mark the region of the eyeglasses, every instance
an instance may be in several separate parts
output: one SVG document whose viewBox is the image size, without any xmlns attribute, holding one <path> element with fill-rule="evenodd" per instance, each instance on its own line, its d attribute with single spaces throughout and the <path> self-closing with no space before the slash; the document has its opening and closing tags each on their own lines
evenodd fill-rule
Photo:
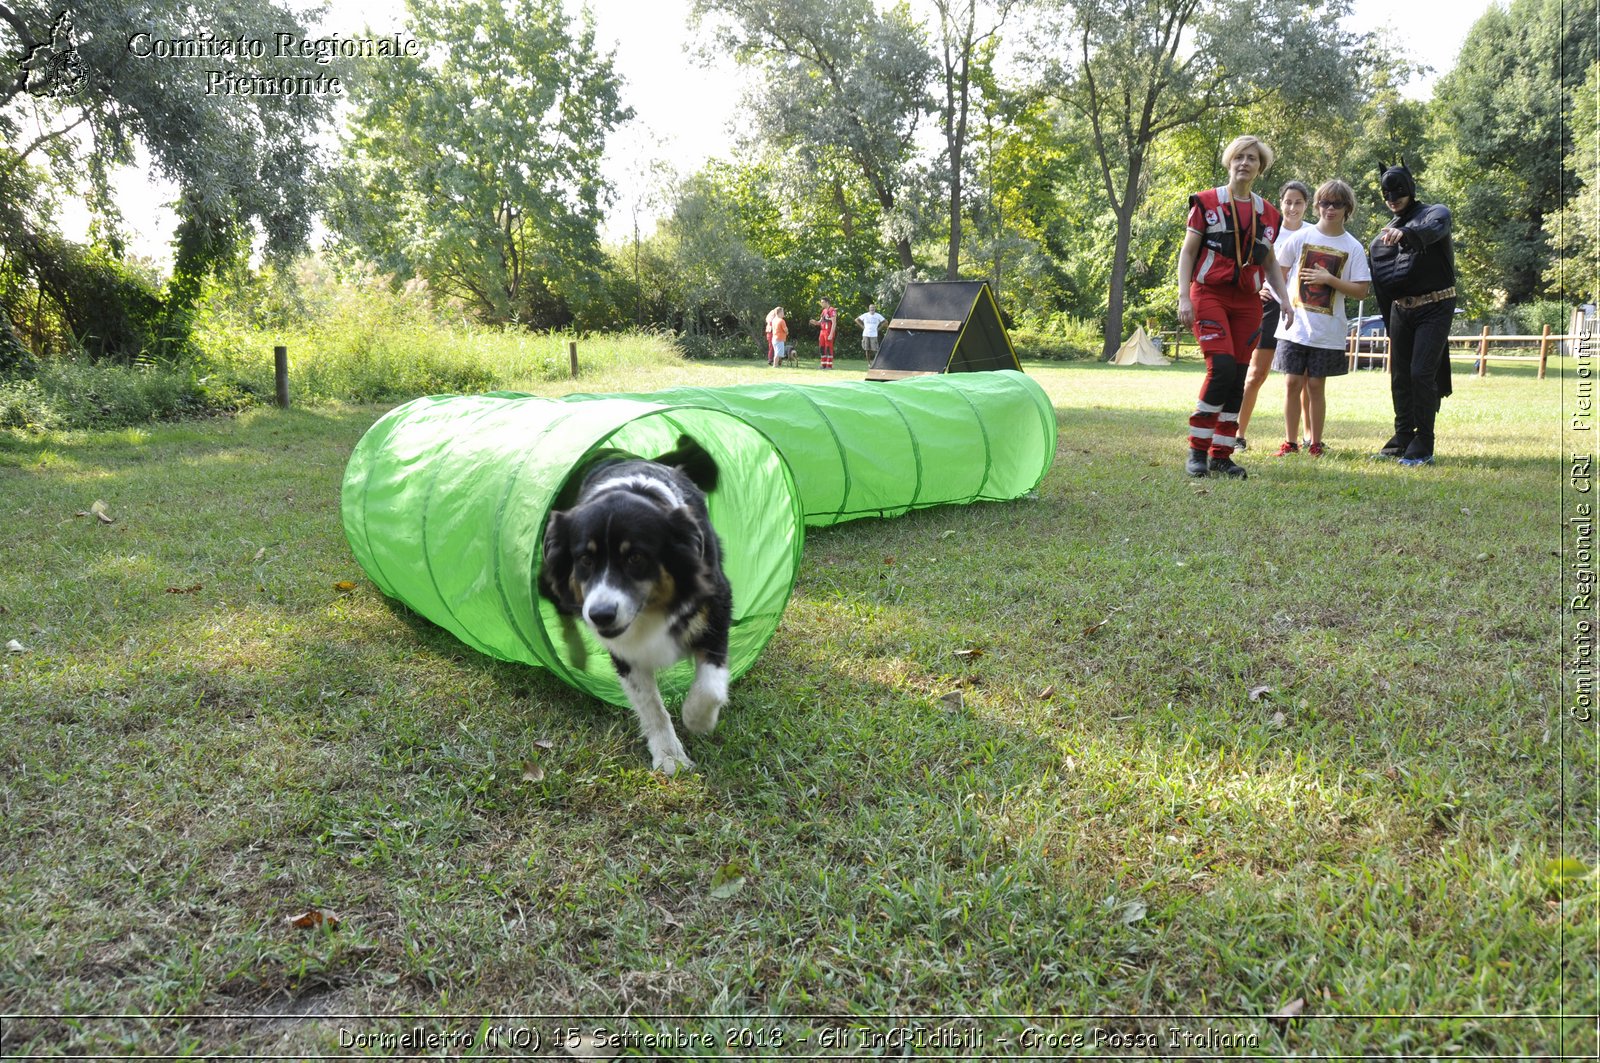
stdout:
<svg viewBox="0 0 1600 1063">
<path fill-rule="evenodd" d="M 1318 200 L 1316 206 L 1320 209 L 1348 209 L 1348 205 L 1341 201 L 1334 201 Z"/>
</svg>

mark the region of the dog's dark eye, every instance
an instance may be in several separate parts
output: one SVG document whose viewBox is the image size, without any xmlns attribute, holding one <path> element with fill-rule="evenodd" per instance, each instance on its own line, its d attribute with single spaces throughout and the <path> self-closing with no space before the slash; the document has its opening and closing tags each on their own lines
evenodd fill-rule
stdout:
<svg viewBox="0 0 1600 1063">
<path fill-rule="evenodd" d="M 625 560 L 625 570 L 630 577 L 638 579 L 647 576 L 653 567 L 649 558 L 643 554 L 635 553 L 629 555 Z"/>
<path fill-rule="evenodd" d="M 586 577 L 591 574 L 594 568 L 594 559 L 592 555 L 586 554 L 582 554 L 575 560 L 575 569 L 579 576 Z"/>
</svg>

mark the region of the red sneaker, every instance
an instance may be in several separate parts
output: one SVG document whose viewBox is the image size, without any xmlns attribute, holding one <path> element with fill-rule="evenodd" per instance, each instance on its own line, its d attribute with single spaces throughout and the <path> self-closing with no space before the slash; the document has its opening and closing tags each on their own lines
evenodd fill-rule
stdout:
<svg viewBox="0 0 1600 1063">
<path fill-rule="evenodd" d="M 1292 454 L 1298 453 L 1300 449 L 1299 444 L 1292 441 L 1286 441 L 1282 443 L 1275 456 L 1282 457 Z"/>
<path fill-rule="evenodd" d="M 1311 457 L 1319 457 L 1323 455 L 1325 451 L 1325 447 L 1321 442 L 1309 444 L 1308 452 Z"/>
</svg>

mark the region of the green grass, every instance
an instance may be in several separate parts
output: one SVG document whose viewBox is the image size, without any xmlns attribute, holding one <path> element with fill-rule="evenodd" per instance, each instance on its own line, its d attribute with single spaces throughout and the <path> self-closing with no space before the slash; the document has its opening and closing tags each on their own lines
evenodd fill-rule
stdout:
<svg viewBox="0 0 1600 1063">
<path fill-rule="evenodd" d="M 485 659 L 381 596 L 354 566 L 339 525 L 343 462 L 382 408 L 330 406 L 112 433 L 0 434 L 0 639 L 27 647 L 0 660 L 0 1013 L 3 1054 L 396 1054 L 394 1036 L 413 1027 L 485 1041 L 483 1015 L 586 1014 L 613 1031 L 718 1035 L 718 1048 L 678 1047 L 676 1055 L 838 1055 L 825 1038 L 889 1029 L 879 1015 L 966 1015 L 997 1054 L 1090 1055 L 1192 1037 L 1175 1055 L 1547 1055 L 1596 1051 L 1595 1010 L 1595 877 L 1553 870 L 1564 851 L 1594 863 L 1592 737 L 1562 718 L 1560 382 L 1517 367 L 1459 382 L 1441 417 L 1439 465 L 1414 472 L 1367 458 L 1387 434 L 1385 378 L 1369 372 L 1331 382 L 1327 458 L 1268 458 L 1282 385 L 1271 381 L 1256 415 L 1247 483 L 1186 480 L 1182 434 L 1199 375 L 1177 368 L 1032 367 L 1060 412 L 1060 454 L 1036 498 L 846 525 L 809 535 L 800 581 L 778 634 L 708 738 L 685 737 L 699 771 L 670 781 L 653 774 L 630 714 L 583 698 L 541 672 Z M 814 371 L 648 362 L 538 387 L 551 393 L 821 377 Z M 314 908 L 337 912 L 337 928 L 295 929 L 285 919 Z M 1263 1017 L 1299 999 L 1305 1016 L 1281 1029 Z M 545 1036 L 559 1023 L 500 1019 Z"/>
</svg>

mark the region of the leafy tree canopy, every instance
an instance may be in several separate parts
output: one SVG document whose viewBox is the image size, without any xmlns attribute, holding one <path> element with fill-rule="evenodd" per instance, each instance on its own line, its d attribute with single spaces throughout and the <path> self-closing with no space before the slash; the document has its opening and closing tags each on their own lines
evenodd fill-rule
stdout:
<svg viewBox="0 0 1600 1063">
<path fill-rule="evenodd" d="M 337 177 L 333 225 L 346 249 L 401 277 L 420 275 L 439 291 L 464 301 L 488 321 L 546 326 L 563 324 L 598 281 L 600 257 L 598 230 L 606 187 L 600 171 L 606 135 L 632 113 L 619 102 L 620 87 L 611 58 L 597 52 L 592 24 L 571 28 L 560 0 L 473 0 L 464 3 L 409 0 L 410 28 L 424 54 L 406 59 L 363 61 L 353 92 L 356 108 L 345 137 L 345 161 Z"/>
</svg>

